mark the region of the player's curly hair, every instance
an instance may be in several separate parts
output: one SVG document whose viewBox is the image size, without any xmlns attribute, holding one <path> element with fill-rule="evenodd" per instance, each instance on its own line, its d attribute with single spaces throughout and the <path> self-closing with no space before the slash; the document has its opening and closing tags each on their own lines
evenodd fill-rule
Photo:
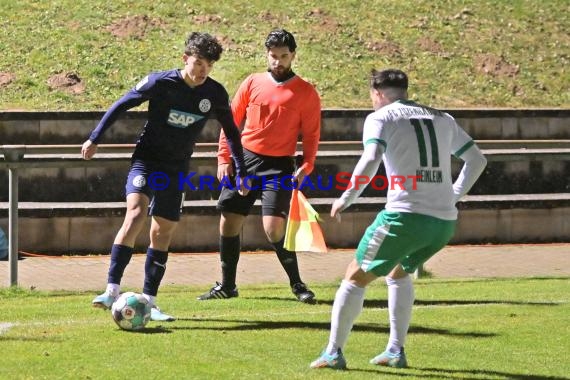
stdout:
<svg viewBox="0 0 570 380">
<path fill-rule="evenodd" d="M 212 61 L 217 61 L 220 59 L 223 49 L 221 45 L 216 38 L 207 33 L 191 32 L 185 42 L 185 54 L 190 56 L 193 55 Z"/>
<path fill-rule="evenodd" d="M 276 47 L 288 47 L 290 52 L 295 52 L 297 46 L 295 40 L 294 36 L 289 32 L 284 29 L 275 29 L 269 33 L 266 39 L 265 44 L 265 48 L 270 49 Z"/>
</svg>

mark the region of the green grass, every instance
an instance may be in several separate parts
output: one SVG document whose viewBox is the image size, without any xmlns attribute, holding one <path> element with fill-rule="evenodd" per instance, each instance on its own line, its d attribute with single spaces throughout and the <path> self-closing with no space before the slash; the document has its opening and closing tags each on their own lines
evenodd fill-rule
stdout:
<svg viewBox="0 0 570 380">
<path fill-rule="evenodd" d="M 313 287 L 322 301 L 315 306 L 301 304 L 293 300 L 287 287 L 279 285 L 242 287 L 240 298 L 222 301 L 200 302 L 194 298 L 205 288 L 165 287 L 161 289 L 160 306 L 179 317 L 175 323 L 150 323 L 144 332 L 132 333 L 118 330 L 108 313 L 89 307 L 94 293 L 45 293 L 15 289 L 0 289 L 2 316 L 0 320 L 0 339 L 2 350 L 0 378 L 19 379 L 115 379 L 138 378 L 174 379 L 359 379 L 381 376 L 385 378 L 486 379 L 569 379 L 570 369 L 570 317 L 569 278 L 531 278 L 527 279 L 473 280 L 420 280 L 416 282 L 416 301 L 410 333 L 406 346 L 410 368 L 401 370 L 374 367 L 367 362 L 385 347 L 388 334 L 385 285 L 379 281 L 368 289 L 364 310 L 357 322 L 345 350 L 350 371 L 310 370 L 308 366 L 327 343 L 331 305 L 338 284 L 320 284 Z"/>
<path fill-rule="evenodd" d="M 567 29 L 570 11 L 567 0 L 500 0 L 352 0 L 267 2 L 259 0 L 214 1 L 172 1 L 0 0 L 0 44 L 3 54 L 0 72 L 14 74 L 15 80 L 0 88 L 0 109 L 45 110 L 104 110 L 149 72 L 180 67 L 184 38 L 190 30 L 206 31 L 220 37 L 228 48 L 211 75 L 225 84 L 231 96 L 246 75 L 265 68 L 263 41 L 269 30 L 275 27 L 284 27 L 296 35 L 299 46 L 295 70 L 315 84 L 321 95 L 324 108 L 370 108 L 366 79 L 370 68 L 399 67 L 409 72 L 412 83 L 410 94 L 413 99 L 443 108 L 484 107 L 566 107 L 570 105 L 568 64 L 570 39 Z M 57 72 L 76 72 L 86 86 L 83 94 L 73 95 L 61 90 L 49 90 L 47 79 Z M 107 28 L 127 17 L 148 16 L 145 35 L 114 37 Z M 479 68 L 485 55 L 494 56 L 504 66 L 519 68 L 514 75 L 484 73 Z"/>
</svg>

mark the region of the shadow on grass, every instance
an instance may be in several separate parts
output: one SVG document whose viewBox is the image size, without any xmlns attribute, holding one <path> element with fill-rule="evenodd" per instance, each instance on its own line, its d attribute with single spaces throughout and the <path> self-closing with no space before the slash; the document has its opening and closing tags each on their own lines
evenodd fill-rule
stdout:
<svg viewBox="0 0 570 380">
<path fill-rule="evenodd" d="M 416 299 L 413 306 L 445 306 L 468 305 L 479 305 L 486 304 L 535 306 L 559 306 L 561 303 L 553 302 L 536 302 L 518 301 L 496 300 L 420 300 Z M 364 308 L 387 308 L 387 300 L 378 300 L 364 299 Z M 274 301 L 285 301 L 298 302 L 295 298 L 273 297 L 242 297 L 245 299 L 250 299 Z M 332 305 L 335 300 L 325 299 L 327 300 L 317 299 L 317 305 Z"/>
<path fill-rule="evenodd" d="M 481 376 L 487 376 L 493 378 L 513 380 L 570 380 L 569 377 L 538 375 L 528 375 L 509 373 L 505 372 L 481 369 L 469 370 L 434 368 L 410 367 L 408 368 L 422 371 L 421 377 L 425 377 L 451 379 L 481 379 Z M 398 377 L 413 376 L 417 376 L 417 374 L 409 374 L 398 372 Z"/>
<path fill-rule="evenodd" d="M 346 372 L 359 372 L 366 374 L 381 376 L 381 378 L 404 378 L 411 377 L 415 378 L 452 379 L 460 379 L 475 380 L 486 379 L 523 380 L 570 380 L 570 378 L 566 377 L 538 375 L 524 375 L 483 369 L 477 370 L 446 369 L 442 368 L 433 368 L 411 367 L 404 369 L 395 369 L 383 367 L 374 367 L 376 369 L 354 368 L 349 365 Z M 318 371 L 333 371 L 328 369 Z"/>
<path fill-rule="evenodd" d="M 522 281 L 526 282 L 535 281 L 548 281 L 557 280 L 568 281 L 570 277 L 566 276 L 556 276 L 535 276 L 513 277 L 490 277 L 468 278 L 456 278 L 452 279 L 442 278 L 435 278 L 415 280 L 414 284 L 416 284 L 419 286 L 429 286 L 431 282 L 439 284 L 458 284 L 478 282 L 511 282 Z"/>
<path fill-rule="evenodd" d="M 140 330 L 125 330 L 119 329 L 119 331 L 128 333 L 137 334 L 168 334 L 172 333 L 171 329 L 170 328 L 166 328 L 160 325 L 159 326 L 153 327 L 146 327 Z"/>
<path fill-rule="evenodd" d="M 31 342 L 59 342 L 63 341 L 63 340 L 56 337 L 40 337 L 8 336 L 4 336 L 0 335 L 0 342 L 5 341 L 10 341 Z"/>
<path fill-rule="evenodd" d="M 330 330 L 330 322 L 287 321 L 246 320 L 198 318 L 178 318 L 178 321 L 207 322 L 212 322 L 227 323 L 232 325 L 212 326 L 198 326 L 184 327 L 178 326 L 172 327 L 172 330 L 183 330 L 187 329 L 194 330 L 219 330 L 228 331 L 271 330 L 290 329 L 294 328 L 299 329 Z M 469 332 L 463 332 L 418 326 L 411 326 L 409 330 L 410 334 L 433 334 L 477 338 L 482 338 L 493 337 L 497 335 L 493 333 Z M 369 323 L 354 324 L 352 331 L 382 333 L 389 333 L 389 327 L 378 324 Z"/>
</svg>

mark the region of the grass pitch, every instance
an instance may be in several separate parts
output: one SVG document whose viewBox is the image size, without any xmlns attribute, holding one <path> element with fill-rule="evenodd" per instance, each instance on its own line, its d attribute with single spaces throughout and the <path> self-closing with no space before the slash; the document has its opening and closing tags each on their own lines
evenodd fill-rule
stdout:
<svg viewBox="0 0 570 380">
<path fill-rule="evenodd" d="M 295 34 L 299 47 L 294 67 L 298 73 L 317 87 L 324 108 L 370 108 L 367 78 L 371 68 L 399 67 L 410 74 L 410 97 L 419 102 L 442 108 L 503 107 L 525 108 L 534 107 L 568 107 L 570 103 L 569 57 L 568 48 L 570 44 L 568 1 L 564 0 L 357 0 L 295 0 L 269 3 L 262 0 L 189 1 L 71 0 L 0 0 L 1 45 L 3 54 L 0 64 L 0 108 L 5 110 L 70 111 L 104 110 L 151 71 L 180 68 L 184 37 L 191 31 L 206 31 L 219 37 L 226 50 L 211 75 L 226 86 L 231 96 L 248 73 L 266 70 L 263 42 L 271 28 L 283 27 Z"/>
<path fill-rule="evenodd" d="M 569 379 L 570 369 L 570 278 L 532 278 L 525 279 L 444 280 L 430 279 L 416 281 L 416 302 L 406 349 L 410 368 L 400 370 L 376 367 L 368 364 L 368 360 L 384 349 L 388 335 L 385 284 L 380 280 L 368 289 L 363 312 L 357 321 L 345 350 L 349 371 L 311 370 L 308 365 L 327 344 L 331 307 L 337 284 L 316 284 L 312 287 L 319 297 L 320 303 L 312 306 L 296 302 L 285 285 L 272 285 L 241 287 L 240 298 L 203 302 L 195 299 L 205 288 L 164 286 L 159 297 L 161 308 L 179 318 L 171 323 L 151 322 L 143 332 L 123 332 L 113 322 L 110 314 L 89 306 L 94 293 L 46 292 L 26 291 L 16 288 L 0 290 L 2 313 L 0 320 L 0 340 L 2 351 L 0 379 L 123 379 L 128 378 L 171 379 L 358 379 L 374 377 L 390 378 L 479 379 Z"/>
</svg>

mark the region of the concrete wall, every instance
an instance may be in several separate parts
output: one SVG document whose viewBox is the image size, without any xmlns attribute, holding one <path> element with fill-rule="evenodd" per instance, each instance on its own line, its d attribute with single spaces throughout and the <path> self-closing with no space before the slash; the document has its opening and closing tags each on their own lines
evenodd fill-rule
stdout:
<svg viewBox="0 0 570 380">
<path fill-rule="evenodd" d="M 101 167 L 31 168 L 19 170 L 19 199 L 25 202 L 119 202 L 124 200 L 124 187 L 130 161 L 126 158 L 121 162 L 114 163 L 110 166 Z M 546 155 L 542 157 L 526 158 L 522 155 L 520 161 L 494 161 L 494 157 L 489 156 L 489 163 L 483 174 L 470 193 L 475 195 L 484 194 L 549 193 L 570 192 L 570 158 L 564 157 L 556 159 Z M 308 197 L 335 197 L 340 195 L 341 191 L 333 188 L 329 190 L 319 189 L 316 185 L 320 183 L 324 186 L 335 184 L 335 176 L 341 172 L 351 173 L 359 158 L 357 153 L 352 156 L 317 158 L 316 167 L 310 178 L 316 189 L 307 188 L 303 189 Z M 215 177 L 217 166 L 215 158 L 192 160 L 191 171 L 197 173 L 191 181 L 196 188 L 200 188 L 198 180 L 200 176 Z M 216 187 L 212 189 L 203 187 L 202 191 L 187 188 L 187 200 L 201 200 L 218 199 L 219 192 Z M 8 171 L 0 169 L 0 202 L 8 202 Z M 378 191 L 369 187 L 364 191 L 363 196 L 386 196 L 386 191 Z M 453 169 L 455 175 L 461 169 L 461 161 L 454 160 Z M 385 175 L 384 167 L 382 165 L 377 174 Z"/>
<path fill-rule="evenodd" d="M 452 240 L 451 244 L 520 243 L 570 242 L 570 198 L 553 206 L 536 208 L 537 203 L 528 202 L 513 208 L 471 208 L 460 210 L 456 234 Z M 81 215 L 79 211 L 72 215 L 57 215 L 49 217 L 21 216 L 19 223 L 19 246 L 21 251 L 28 252 L 59 253 L 108 253 L 116 233 L 122 224 L 123 212 L 118 209 L 104 216 Z M 216 251 L 218 247 L 218 234 L 219 214 L 212 212 L 194 214 L 190 207 L 183 215 L 171 246 L 172 252 L 189 252 Z M 356 246 L 363 232 L 376 216 L 376 211 L 349 211 L 344 213 L 340 224 L 329 219 L 327 215 L 328 206 L 321 211 L 323 219 L 321 225 L 328 245 L 335 248 Z M 253 214 L 246 219 L 242 235 L 242 247 L 247 250 L 270 249 L 263 233 L 259 214 Z M 136 250 L 143 252 L 149 244 L 148 233 L 149 221 L 137 241 Z M 7 218 L 0 218 L 0 227 L 7 229 Z M 379 209 L 383 206 L 379 204 L 375 207 Z"/>
<path fill-rule="evenodd" d="M 49 205 L 21 206 L 19 226 L 19 246 L 22 251 L 73 253 L 77 252 L 107 253 L 124 216 L 123 189 L 128 166 L 126 161 L 112 167 L 27 169 L 21 174 L 20 197 L 22 201 L 36 202 L 103 201 L 120 203 L 104 206 L 85 203 L 81 206 Z M 550 193 L 563 195 L 546 201 L 539 199 L 531 199 L 514 202 L 504 201 L 496 202 L 491 198 L 469 202 L 461 209 L 457 232 L 452 243 L 505 243 L 570 241 L 570 190 L 570 162 L 566 160 L 526 160 L 491 163 L 471 194 L 500 195 L 520 193 Z M 570 139 L 570 109 L 562 110 L 448 110 L 473 137 L 480 140 Z M 102 116 L 102 112 L 70 113 L 31 113 L 0 113 L 0 145 L 13 144 L 81 144 Z M 172 245 L 172 251 L 217 250 L 219 215 L 211 205 L 186 208 Z M 376 203 L 369 207 L 357 208 L 343 216 L 343 224 L 324 222 L 323 227 L 328 244 L 334 247 L 354 247 L 382 204 Z M 360 140 L 363 121 L 370 110 L 324 110 L 322 140 L 337 141 Z M 141 129 L 145 112 L 133 112 L 127 114 L 108 131 L 104 143 L 134 143 Z M 268 248 L 258 215 L 250 215 L 243 230 L 243 245 L 245 249 Z M 357 157 L 347 159 L 318 160 L 316 173 L 325 174 L 353 170 Z M 7 203 L 7 186 L 8 182 L 6 170 L 0 170 L 0 228 L 7 230 Z M 213 120 L 202 137 L 202 142 L 216 142 L 220 129 Z M 215 175 L 215 161 L 200 162 L 195 169 L 199 174 Z M 190 194 L 189 199 L 217 199 L 216 192 Z M 149 240 L 144 232 L 137 243 L 137 249 L 144 250 Z M 308 190 L 308 197 L 335 197 L 337 193 L 318 194 Z M 318 207 L 321 214 L 327 215 L 329 204 Z M 368 191 L 364 196 L 384 196 Z M 94 193 L 100 198 L 89 198 Z M 58 193 L 63 199 L 54 198 Z"/>
<path fill-rule="evenodd" d="M 124 200 L 124 181 L 128 166 L 128 159 L 111 167 L 26 169 L 20 171 L 20 200 L 42 202 L 115 202 Z M 448 110 L 476 140 L 570 139 L 570 110 Z M 41 113 L 27 112 L 0 112 L 0 144 L 82 144 L 103 114 L 102 112 Z M 484 175 L 473 190 L 473 194 L 564 192 L 570 192 L 570 160 L 537 160 L 515 162 L 490 162 Z M 362 123 L 371 110 L 323 110 L 322 141 L 361 141 Z M 145 112 L 129 112 L 106 132 L 104 143 L 135 143 L 144 122 Z M 358 160 L 358 156 L 339 159 L 317 159 L 315 172 L 311 178 L 315 181 L 317 175 L 327 176 L 342 171 L 350 172 Z M 216 161 L 193 160 L 191 169 L 199 175 L 216 175 Z M 201 138 L 201 142 L 217 142 L 220 127 L 211 119 Z M 190 199 L 217 199 L 218 191 L 188 192 Z M 8 192 L 6 186 L 0 186 L 0 202 L 8 200 Z M 0 184 L 7 183 L 8 175 L 6 170 L 0 170 Z M 308 192 L 308 196 L 324 196 L 316 192 Z M 326 196 L 337 196 L 338 192 L 330 192 Z M 372 195 L 369 188 L 363 196 Z"/>
<path fill-rule="evenodd" d="M 456 118 L 460 125 L 476 139 L 570 139 L 570 109 L 511 110 L 507 109 L 451 109 L 446 111 Z M 13 144 L 81 144 L 87 139 L 91 130 L 97 125 L 103 114 L 98 112 L 0 112 L 0 145 Z M 345 140 L 361 140 L 362 125 L 365 118 L 372 110 L 322 110 L 322 140 L 338 141 Z M 134 143 L 142 128 L 146 116 L 146 112 L 128 112 L 106 132 L 103 143 Z M 202 135 L 201 142 L 217 141 L 220 128 L 216 121 L 210 120 Z"/>
</svg>

